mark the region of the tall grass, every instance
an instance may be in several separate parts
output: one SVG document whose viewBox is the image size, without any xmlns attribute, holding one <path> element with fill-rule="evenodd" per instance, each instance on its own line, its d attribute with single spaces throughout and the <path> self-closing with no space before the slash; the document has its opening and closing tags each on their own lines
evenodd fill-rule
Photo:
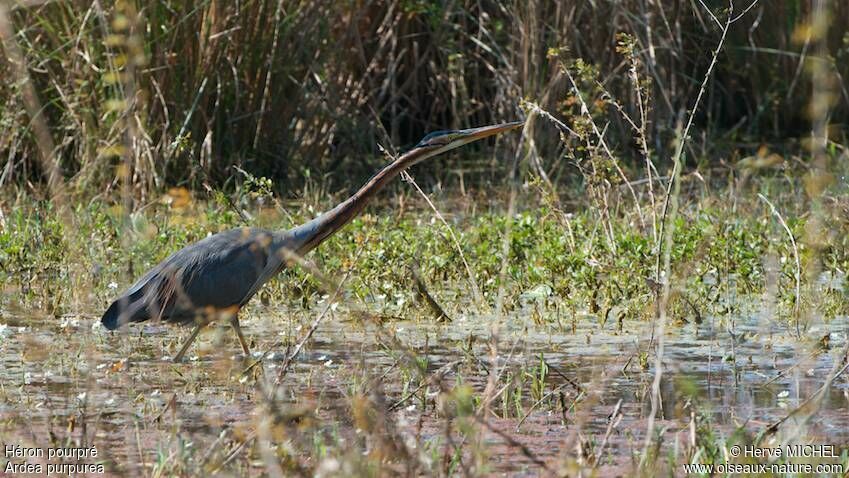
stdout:
<svg viewBox="0 0 849 478">
<path fill-rule="evenodd" d="M 826 400 L 845 372 L 848 347 L 838 329 L 847 306 L 845 271 L 849 268 L 848 188 L 832 180 L 849 170 L 840 124 L 847 120 L 845 6 L 824 0 L 753 3 L 725 10 L 725 2 L 648 1 L 545 2 L 307 1 L 121 2 L 0 4 L 4 83 L 0 85 L 0 183 L 20 195 L 0 195 L 0 307 L 20 337 L 5 342 L 20 393 L 2 393 L 12 404 L 6 441 L 86 443 L 89 420 L 118 414 L 117 430 L 92 435 L 114 473 L 173 475 L 261 472 L 271 476 L 400 474 L 483 475 L 496 470 L 488 458 L 508 456 L 505 468 L 571 476 L 628 465 L 639 475 L 654 476 L 688 462 L 726 462 L 731 444 L 781 443 L 812 435 L 811 419 L 842 418 Z M 346 187 L 384 160 L 378 142 L 392 150 L 417 139 L 426 130 L 503 121 L 528 114 L 522 142 L 494 152 L 491 169 L 465 178 L 510 185 L 509 195 L 486 194 L 507 211 L 480 211 L 469 206 L 452 225 L 415 181 L 411 183 L 441 221 L 424 216 L 364 216 L 266 287 L 250 307 L 260 358 L 250 365 L 231 358 L 220 335 L 197 351 L 203 360 L 173 369 L 166 360 L 179 344 L 175 335 L 88 333 L 103 305 L 147 268 L 186 244 L 224 228 L 248 224 L 284 229 L 306 220 L 331 203 L 326 188 Z M 716 416 L 717 391 L 723 401 L 774 384 L 797 394 L 786 413 L 768 399 L 771 419 L 737 424 Z M 669 351 L 695 348 L 664 333 L 668 329 L 707 335 L 707 378 L 687 372 Z M 32 420 L 30 396 L 38 389 L 82 405 Z M 57 392 L 49 381 L 30 383 L 51 360 L 70 364 L 58 369 L 74 386 Z M 69 220 L 39 197 L 68 187 L 75 216 Z M 299 185 L 304 199 L 300 208 L 266 207 Z M 177 184 L 213 191 L 211 201 L 195 201 L 192 191 L 174 187 L 162 202 L 161 191 Z M 591 358 L 612 337 L 626 337 L 632 345 Z M 763 334 L 737 328 L 754 308 Z M 39 433 L 57 417 L 68 422 L 66 432 Z M 411 259 L 421 265 L 414 290 L 406 273 Z M 432 314 L 455 319 L 429 330 Z M 413 304 L 434 285 L 428 308 Z M 434 178 L 451 178 L 434 162 Z M 219 413 L 220 423 L 197 424 Z M 494 161 L 514 154 L 512 166 Z M 127 207 L 109 207 L 120 196 Z"/>
<path fill-rule="evenodd" d="M 177 1 L 134 2 L 112 1 L 12 3 L 8 16 L 15 36 L 6 39 L 0 73 L 9 80 L 0 85 L 0 184 L 42 184 L 51 172 L 37 158 L 40 143 L 76 192 L 110 192 L 126 176 L 136 198 L 173 184 L 225 184 L 239 166 L 288 186 L 300 184 L 307 170 L 337 175 L 339 181 L 370 172 L 374 163 L 382 160 L 376 145 L 383 126 L 396 146 L 408 144 L 430 129 L 460 127 L 516 118 L 523 96 L 566 118 L 572 128 L 581 111 L 562 66 L 581 73 L 577 85 L 595 118 L 604 119 L 606 139 L 626 166 L 639 166 L 646 151 L 666 162 L 673 149 L 675 125 L 686 112 L 706 65 L 704 43 L 720 29 L 714 22 L 724 4 L 709 12 L 695 2 L 631 0 L 620 2 L 525 1 L 516 3 L 461 1 L 444 4 L 415 0 L 197 2 Z M 698 114 L 691 150 L 698 155 L 752 146 L 748 143 L 801 137 L 811 121 L 806 114 L 811 88 L 805 66 L 821 62 L 838 88 L 830 125 L 846 124 L 849 99 L 843 79 L 849 74 L 849 6 L 836 1 L 825 49 L 810 49 L 809 2 L 794 0 L 754 6 L 731 32 L 707 92 L 706 108 Z M 634 118 L 643 118 L 645 144 L 635 144 L 631 125 L 618 115 L 607 115 L 615 106 Z M 541 135 L 534 146 L 538 158 L 564 147 L 553 135 Z M 537 163 L 554 179 L 570 171 L 568 162 L 556 160 Z M 27 108 L 27 77 L 40 109 Z M 635 64 L 643 84 L 636 89 L 628 72 Z M 12 47 L 19 49 L 26 68 L 16 69 Z M 47 127 L 52 145 L 39 130 L 40 120 Z"/>
</svg>

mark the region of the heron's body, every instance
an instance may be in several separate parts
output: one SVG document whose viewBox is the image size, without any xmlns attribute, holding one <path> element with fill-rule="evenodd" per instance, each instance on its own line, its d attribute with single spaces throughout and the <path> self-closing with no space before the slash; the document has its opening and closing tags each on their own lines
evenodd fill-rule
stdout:
<svg viewBox="0 0 849 478">
<path fill-rule="evenodd" d="M 154 318 L 169 322 L 188 324 L 212 312 L 236 307 L 240 308 L 249 301 L 260 287 L 262 276 L 272 276 L 279 264 L 275 264 L 269 245 L 274 242 L 275 236 L 273 232 L 252 228 L 237 228 L 218 233 L 181 249 L 164 260 L 141 278 L 110 306 L 103 318 L 103 325 L 111 330 L 119 327 L 121 312 L 126 311 L 126 322 L 139 322 Z"/>
<path fill-rule="evenodd" d="M 103 325 L 110 330 L 131 322 L 140 322 L 152 319 L 181 324 L 193 324 L 197 326 L 192 336 L 175 358 L 178 362 L 201 328 L 210 321 L 220 317 L 227 317 L 236 331 L 244 351 L 248 354 L 248 347 L 238 325 L 238 312 L 258 291 L 269 280 L 284 269 L 288 254 L 302 257 L 359 214 L 372 197 L 400 172 L 423 160 L 475 140 L 518 127 L 522 123 L 509 123 L 468 130 L 440 132 L 426 136 L 415 148 L 384 168 L 351 197 L 331 210 L 305 224 L 284 232 L 244 227 L 221 232 L 187 246 L 171 255 L 148 272 L 112 303 L 102 318 Z"/>
</svg>

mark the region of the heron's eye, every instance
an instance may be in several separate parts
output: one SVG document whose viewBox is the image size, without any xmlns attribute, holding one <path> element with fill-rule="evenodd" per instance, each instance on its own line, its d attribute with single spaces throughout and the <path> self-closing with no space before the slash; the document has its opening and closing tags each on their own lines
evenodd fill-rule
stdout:
<svg viewBox="0 0 849 478">
<path fill-rule="evenodd" d="M 456 134 L 451 132 L 443 131 L 438 131 L 429 134 L 422 139 L 417 146 L 420 147 L 430 147 L 443 146 L 448 144 L 456 138 Z"/>
</svg>

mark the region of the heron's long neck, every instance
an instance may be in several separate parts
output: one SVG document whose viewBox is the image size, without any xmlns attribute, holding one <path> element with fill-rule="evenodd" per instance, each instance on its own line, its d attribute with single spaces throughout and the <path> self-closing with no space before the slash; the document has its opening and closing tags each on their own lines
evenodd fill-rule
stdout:
<svg viewBox="0 0 849 478">
<path fill-rule="evenodd" d="M 360 213 L 371 199 L 393 179 L 404 170 L 420 160 L 422 155 L 428 153 L 420 151 L 414 151 L 400 157 L 392 163 L 383 168 L 355 193 L 349 198 L 332 209 L 310 221 L 289 231 L 287 235 L 292 248 L 300 255 L 306 254 L 348 223 Z"/>
</svg>

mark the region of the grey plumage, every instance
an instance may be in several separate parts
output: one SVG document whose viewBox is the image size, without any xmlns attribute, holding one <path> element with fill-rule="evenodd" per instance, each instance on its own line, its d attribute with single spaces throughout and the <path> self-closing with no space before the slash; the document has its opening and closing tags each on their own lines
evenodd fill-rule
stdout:
<svg viewBox="0 0 849 478">
<path fill-rule="evenodd" d="M 234 306 L 241 307 L 252 298 L 264 282 L 282 269 L 283 259 L 276 255 L 285 245 L 285 235 L 280 235 L 275 239 L 274 232 L 253 228 L 238 228 L 215 234 L 175 252 L 143 276 L 120 297 L 113 302 L 102 319 L 103 326 L 111 330 L 130 322 L 138 322 L 153 319 L 185 324 L 205 319 L 214 312 Z"/>
</svg>

